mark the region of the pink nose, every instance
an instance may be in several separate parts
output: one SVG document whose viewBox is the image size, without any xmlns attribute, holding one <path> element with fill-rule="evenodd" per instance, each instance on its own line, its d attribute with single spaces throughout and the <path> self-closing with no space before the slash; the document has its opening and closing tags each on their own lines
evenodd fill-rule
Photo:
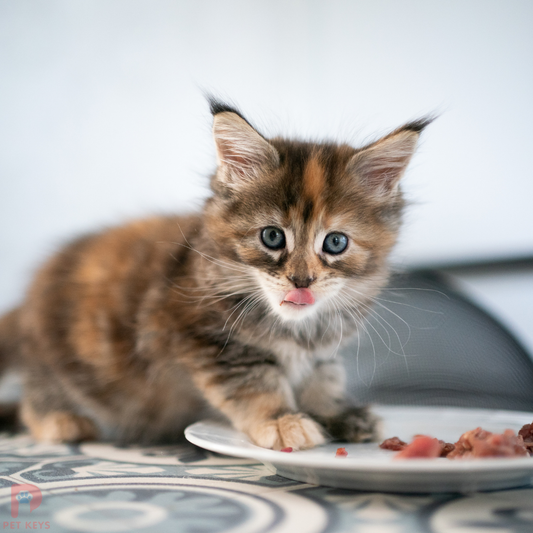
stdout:
<svg viewBox="0 0 533 533">
<path fill-rule="evenodd" d="M 286 295 L 282 303 L 285 302 L 289 302 L 298 305 L 310 305 L 314 304 L 315 300 L 314 296 L 311 290 L 304 288 L 300 288 L 289 291 Z"/>
</svg>

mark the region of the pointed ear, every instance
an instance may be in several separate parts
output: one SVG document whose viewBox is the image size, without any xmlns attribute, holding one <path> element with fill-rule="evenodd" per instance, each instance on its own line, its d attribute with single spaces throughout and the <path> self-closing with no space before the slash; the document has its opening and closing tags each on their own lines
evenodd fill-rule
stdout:
<svg viewBox="0 0 533 533">
<path fill-rule="evenodd" d="M 400 179 L 404 173 L 416 149 L 420 133 L 434 118 L 427 118 L 415 122 L 409 123 L 360 151 L 352 157 L 347 166 L 347 171 L 366 187 L 376 199 L 386 200 L 391 197 L 397 192 Z"/>
<path fill-rule="evenodd" d="M 218 167 L 217 178 L 229 187 L 238 187 L 254 180 L 263 171 L 275 168 L 279 165 L 279 155 L 276 149 L 265 139 L 237 112 L 231 109 L 227 110 L 214 114 L 213 133 L 216 146 Z"/>
</svg>

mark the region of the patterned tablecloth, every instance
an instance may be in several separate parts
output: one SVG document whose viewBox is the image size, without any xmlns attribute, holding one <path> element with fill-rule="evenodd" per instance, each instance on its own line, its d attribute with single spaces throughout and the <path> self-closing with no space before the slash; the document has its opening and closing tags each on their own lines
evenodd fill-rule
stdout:
<svg viewBox="0 0 533 533">
<path fill-rule="evenodd" d="M 44 530 L 52 532 L 117 532 L 122 531 L 192 533 L 228 532 L 237 533 L 281 532 L 286 533 L 350 532 L 367 533 L 431 533 L 533 532 L 533 488 L 464 495 L 453 494 L 405 495 L 351 491 L 299 483 L 274 475 L 263 464 L 214 454 L 187 444 L 169 447 L 145 448 L 132 447 L 121 448 L 106 444 L 58 445 L 37 444 L 25 435 L 0 438 L 0 527 L 4 530 Z"/>
</svg>

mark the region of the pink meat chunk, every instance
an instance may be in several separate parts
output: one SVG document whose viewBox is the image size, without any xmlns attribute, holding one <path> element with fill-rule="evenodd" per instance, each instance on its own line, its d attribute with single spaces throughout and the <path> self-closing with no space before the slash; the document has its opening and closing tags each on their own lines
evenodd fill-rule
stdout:
<svg viewBox="0 0 533 533">
<path fill-rule="evenodd" d="M 412 442 L 396 454 L 395 459 L 429 458 L 439 457 L 441 454 L 441 445 L 439 440 L 428 436 L 421 435 L 415 437 Z"/>
<path fill-rule="evenodd" d="M 533 423 L 531 424 L 526 424 L 519 430 L 518 434 L 523 438 L 524 444 L 528 451 L 530 455 L 533 455 Z"/>
<path fill-rule="evenodd" d="M 393 437 L 384 440 L 379 446 L 382 449 L 394 451 L 399 451 L 404 449 L 408 444 L 397 437 Z"/>
<path fill-rule="evenodd" d="M 463 434 L 455 444 L 455 449 L 447 455 L 448 459 L 467 458 L 490 457 L 504 457 L 527 456 L 528 452 L 521 435 L 516 435 L 511 429 L 505 430 L 503 434 L 497 434 L 486 431 L 479 427 Z"/>
</svg>

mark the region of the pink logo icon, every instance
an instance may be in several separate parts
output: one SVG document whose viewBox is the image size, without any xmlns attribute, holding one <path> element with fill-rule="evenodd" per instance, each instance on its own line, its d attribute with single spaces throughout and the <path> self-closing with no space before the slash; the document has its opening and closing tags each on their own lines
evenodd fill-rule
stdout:
<svg viewBox="0 0 533 533">
<path fill-rule="evenodd" d="M 17 518 L 19 510 L 19 503 L 30 503 L 30 512 L 31 512 L 38 508 L 42 501 L 42 494 L 39 488 L 31 484 L 15 484 L 11 486 L 11 514 L 12 518 Z"/>
</svg>

